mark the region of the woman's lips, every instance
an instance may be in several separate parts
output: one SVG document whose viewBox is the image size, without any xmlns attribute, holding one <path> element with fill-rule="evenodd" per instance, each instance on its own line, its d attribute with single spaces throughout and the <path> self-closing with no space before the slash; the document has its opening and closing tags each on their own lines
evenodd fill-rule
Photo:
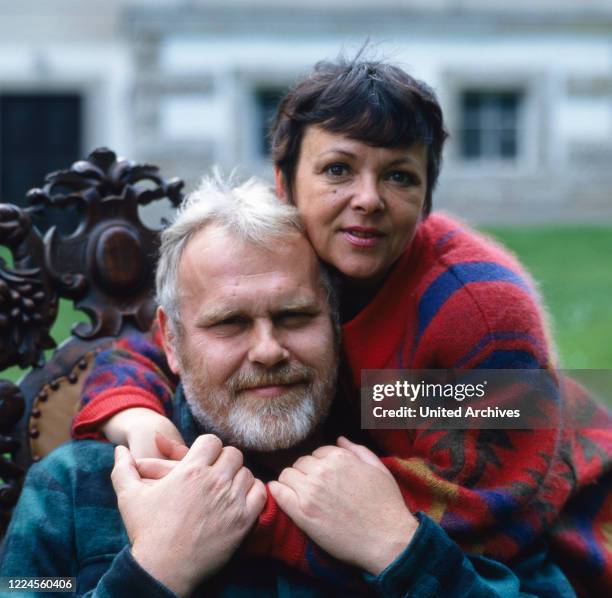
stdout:
<svg viewBox="0 0 612 598">
<path fill-rule="evenodd" d="M 349 227 L 341 229 L 341 230 L 346 240 L 353 246 L 361 248 L 372 248 L 378 246 L 382 241 L 385 235 L 379 230 L 374 228 L 362 227 Z"/>
</svg>

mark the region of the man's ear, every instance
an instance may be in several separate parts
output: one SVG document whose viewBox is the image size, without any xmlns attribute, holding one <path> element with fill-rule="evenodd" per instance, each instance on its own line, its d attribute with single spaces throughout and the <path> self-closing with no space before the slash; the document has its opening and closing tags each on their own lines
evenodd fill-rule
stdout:
<svg viewBox="0 0 612 598">
<path fill-rule="evenodd" d="M 278 197 L 281 201 L 287 202 L 288 200 L 287 192 L 285 186 L 285 181 L 284 176 L 282 172 L 278 166 L 274 166 L 274 170 L 275 190 Z"/>
<path fill-rule="evenodd" d="M 176 344 L 177 340 L 171 326 L 167 315 L 162 307 L 157 307 L 157 318 L 159 327 L 161 334 L 162 343 L 170 369 L 174 373 L 178 375 L 180 374 L 178 365 L 178 361 L 176 351 Z"/>
</svg>

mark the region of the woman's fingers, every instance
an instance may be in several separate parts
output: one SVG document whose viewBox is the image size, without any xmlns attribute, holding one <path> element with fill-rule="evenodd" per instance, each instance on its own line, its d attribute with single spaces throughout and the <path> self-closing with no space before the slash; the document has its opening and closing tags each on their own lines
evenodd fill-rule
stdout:
<svg viewBox="0 0 612 598">
<path fill-rule="evenodd" d="M 163 459 L 149 458 L 136 459 L 136 467 L 141 477 L 154 480 L 160 479 L 164 477 L 169 473 L 177 466 L 179 462 Z"/>
<path fill-rule="evenodd" d="M 156 432 L 155 437 L 155 442 L 159 451 L 165 458 L 177 461 L 182 459 L 186 455 L 189 450 L 186 445 L 159 432 Z"/>
</svg>

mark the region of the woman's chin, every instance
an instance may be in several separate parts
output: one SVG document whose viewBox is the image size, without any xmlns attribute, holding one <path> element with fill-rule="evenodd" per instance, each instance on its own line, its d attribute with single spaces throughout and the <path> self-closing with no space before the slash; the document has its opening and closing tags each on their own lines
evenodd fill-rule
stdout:
<svg viewBox="0 0 612 598">
<path fill-rule="evenodd" d="M 389 267 L 385 265 L 384 267 L 380 266 L 376 267 L 368 264 L 360 265 L 355 265 L 351 267 L 345 264 L 342 268 L 337 268 L 344 282 L 356 287 L 370 288 L 379 285 L 384 279 Z"/>
</svg>

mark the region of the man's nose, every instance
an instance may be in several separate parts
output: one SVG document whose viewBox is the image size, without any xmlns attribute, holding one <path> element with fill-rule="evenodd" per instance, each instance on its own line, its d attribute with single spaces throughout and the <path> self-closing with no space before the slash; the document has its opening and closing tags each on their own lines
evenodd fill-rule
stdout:
<svg viewBox="0 0 612 598">
<path fill-rule="evenodd" d="M 383 210 L 385 205 L 378 178 L 375 174 L 364 174 L 358 179 L 351 202 L 351 207 L 358 212 L 365 214 L 372 214 Z"/>
<path fill-rule="evenodd" d="M 259 321 L 253 326 L 251 344 L 248 355 L 250 361 L 266 367 L 271 367 L 288 359 L 290 354 L 279 337 L 274 325 L 271 321 Z"/>
</svg>

